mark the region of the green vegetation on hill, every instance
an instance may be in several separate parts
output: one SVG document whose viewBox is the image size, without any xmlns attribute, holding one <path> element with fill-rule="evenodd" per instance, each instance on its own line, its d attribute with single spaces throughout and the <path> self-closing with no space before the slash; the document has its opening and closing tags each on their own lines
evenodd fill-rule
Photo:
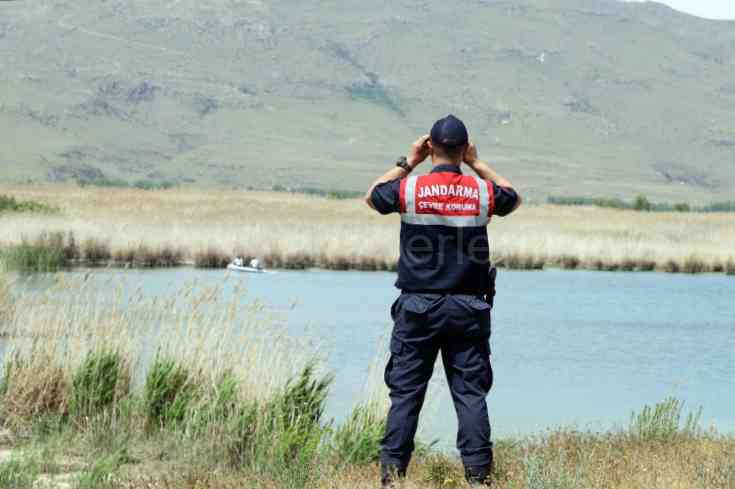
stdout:
<svg viewBox="0 0 735 489">
<path fill-rule="evenodd" d="M 83 187 L 90 186 L 126 188 L 134 188 L 142 190 L 164 190 L 174 188 L 178 185 L 174 182 L 168 181 L 141 180 L 137 180 L 132 183 L 124 180 L 102 178 L 93 180 L 77 179 L 77 184 Z"/>
<path fill-rule="evenodd" d="M 0 147 L 0 181 L 171 182 L 223 185 L 230 187 L 340 188 L 360 191 L 437 118 L 451 112 L 464 118 L 483 155 L 536 198 L 577 192 L 568 182 L 584 182 L 584 194 L 633 196 L 642 192 L 658 200 L 724 201 L 735 184 L 735 115 L 735 30 L 730 22 L 708 21 L 681 14 L 657 3 L 608 0 L 524 0 L 476 1 L 457 6 L 440 0 L 395 2 L 350 0 L 315 4 L 282 0 L 202 6 L 188 0 L 171 9 L 167 1 L 117 0 L 88 4 L 42 0 L 32 2 L 0 2 L 0 82 L 4 88 L 0 114 L 0 134 L 12 134 L 14 144 Z M 126 53 L 111 62 L 109 52 Z"/>
<path fill-rule="evenodd" d="M 302 187 L 290 188 L 277 184 L 272 187 L 273 192 L 285 192 L 298 194 L 313 195 L 338 200 L 342 200 L 359 198 L 363 196 L 364 192 L 348 190 L 315 188 L 311 187 Z"/>
<path fill-rule="evenodd" d="M 735 201 L 729 201 L 717 202 L 701 206 L 691 205 L 685 202 L 671 203 L 653 202 L 643 195 L 638 195 L 631 203 L 618 198 L 590 197 L 570 197 L 550 196 L 546 199 L 549 204 L 569 206 L 590 206 L 650 212 L 698 212 L 702 213 L 723 212 L 735 212 Z"/>
</svg>

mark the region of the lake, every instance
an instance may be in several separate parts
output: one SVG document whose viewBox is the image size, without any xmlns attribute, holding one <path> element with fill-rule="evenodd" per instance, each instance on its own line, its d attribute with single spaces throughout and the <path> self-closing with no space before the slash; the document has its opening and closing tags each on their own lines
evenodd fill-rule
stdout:
<svg viewBox="0 0 735 489">
<path fill-rule="evenodd" d="M 582 429 L 601 430 L 627 425 L 632 411 L 672 395 L 684 401 L 689 409 L 703 408 L 704 426 L 714 425 L 722 432 L 735 432 L 735 296 L 735 278 L 722 275 L 677 275 L 653 273 L 617 273 L 551 270 L 530 272 L 500 270 L 493 320 L 492 348 L 495 384 L 488 400 L 495 437 L 531 434 L 553 427 L 574 425 Z M 393 287 L 394 273 L 338 272 L 316 270 L 234 275 L 223 272 L 182 268 L 171 270 L 95 270 L 91 278 L 103 284 L 122 279 L 132 289 L 140 289 L 144 295 L 168 297 L 185 285 L 218 286 L 229 299 L 235 293 L 243 294 L 243 302 L 257 300 L 283 319 L 291 336 L 307 339 L 324 356 L 335 377 L 327 413 L 339 420 L 365 396 L 370 364 L 384 361 L 391 324 L 388 309 L 399 292 Z M 419 432 L 424 440 L 439 439 L 442 446 L 452 446 L 457 425 L 441 367 L 437 367 Z M 40 288 L 48 278 L 36 277 L 17 282 L 20 289 Z M 74 276 L 88 271 L 62 272 Z"/>
</svg>

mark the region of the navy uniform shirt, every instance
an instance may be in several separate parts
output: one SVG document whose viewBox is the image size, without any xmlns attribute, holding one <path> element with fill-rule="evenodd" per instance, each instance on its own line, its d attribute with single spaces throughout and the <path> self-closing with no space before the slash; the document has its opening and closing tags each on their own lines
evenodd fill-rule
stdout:
<svg viewBox="0 0 735 489">
<path fill-rule="evenodd" d="M 484 294 L 489 287 L 488 272 L 490 260 L 489 243 L 486 226 L 465 226 L 423 225 L 401 222 L 401 246 L 396 287 L 407 292 L 427 292 L 464 293 L 476 295 Z M 382 214 L 401 213 L 401 180 L 397 179 L 376 186 L 371 195 L 371 201 L 376 210 Z M 518 201 L 518 194 L 511 188 L 501 187 L 490 181 L 486 181 L 488 189 L 492 189 L 494 200 L 492 215 L 504 216 L 513 211 Z M 457 165 L 448 164 L 435 166 L 430 173 L 451 173 L 450 177 L 463 173 Z"/>
</svg>

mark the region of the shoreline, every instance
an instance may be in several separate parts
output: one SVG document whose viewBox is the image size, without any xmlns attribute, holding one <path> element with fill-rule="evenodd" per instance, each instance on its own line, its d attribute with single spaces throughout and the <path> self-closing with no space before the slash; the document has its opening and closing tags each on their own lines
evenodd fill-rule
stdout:
<svg viewBox="0 0 735 489">
<path fill-rule="evenodd" d="M 112 250 L 108 244 L 90 237 L 79 243 L 72 232 L 61 232 L 51 233 L 41 232 L 34 241 L 25 240 L 19 245 L 0 247 L 0 268 L 4 263 L 6 271 L 33 272 L 51 272 L 59 270 L 72 270 L 81 268 L 134 270 L 181 268 L 188 267 L 198 269 L 225 270 L 234 256 L 244 256 L 247 262 L 250 258 L 259 258 L 266 270 L 301 270 L 318 269 L 332 271 L 397 272 L 397 261 L 392 262 L 376 257 L 329 257 L 319 253 L 312 254 L 301 253 L 296 256 L 285 256 L 253 252 L 246 254 L 238 250 L 228 253 L 212 248 L 193 253 L 167 245 L 155 247 L 142 244 L 126 249 Z M 551 270 L 629 273 L 653 272 L 657 273 L 699 275 L 704 274 L 722 274 L 735 277 L 735 261 L 719 262 L 708 264 L 694 256 L 686 257 L 679 261 L 671 260 L 661 263 L 650 260 L 624 259 L 616 262 L 599 260 L 583 261 L 576 256 L 544 257 L 516 254 L 511 256 L 494 258 L 493 264 L 501 270 L 519 270 L 536 271 Z"/>
<path fill-rule="evenodd" d="M 572 272 L 604 272 L 618 274 L 646 274 L 704 276 L 735 276 L 735 270 L 730 270 L 724 266 L 716 270 L 706 269 L 689 270 L 685 265 L 671 264 L 665 267 L 644 268 L 640 267 L 629 268 L 622 266 L 596 266 L 588 267 L 582 266 L 570 267 L 555 263 L 538 267 L 511 267 L 496 265 L 499 270 L 506 271 L 516 271 L 539 272 L 551 271 Z M 199 266 L 193 261 L 185 261 L 169 265 L 161 266 L 154 265 L 150 266 L 110 261 L 102 262 L 86 262 L 82 261 L 63 266 L 49 271 L 34 271 L 10 269 L 4 270 L 9 273 L 19 273 L 23 274 L 38 273 L 73 272 L 102 270 L 117 271 L 161 271 L 177 269 L 210 270 L 228 271 L 226 266 L 209 267 Z M 292 266 L 264 267 L 266 271 L 305 271 L 356 272 L 397 273 L 397 265 L 381 268 L 369 266 L 359 267 L 326 266 L 296 264 Z"/>
<path fill-rule="evenodd" d="M 197 268 L 225 268 L 233 257 L 258 258 L 265 268 L 299 270 L 317 267 L 329 270 L 395 271 L 398 257 L 400 219 L 396 216 L 379 216 L 359 200 L 336 200 L 323 197 L 267 192 L 197 189 L 176 189 L 153 191 L 51 185 L 36 187 L 0 187 L 0 194 L 58 209 L 58 213 L 0 213 L 0 246 L 11 269 L 50 269 L 73 265 L 110 266 L 122 268 L 163 268 L 193 264 Z M 552 267 L 568 270 L 612 271 L 656 271 L 672 273 L 723 273 L 735 276 L 735 253 L 729 243 L 735 242 L 735 213 L 652 213 L 613 209 L 544 205 L 526 206 L 507 218 L 494 218 L 489 227 L 493 263 L 501 269 L 536 270 Z"/>
</svg>

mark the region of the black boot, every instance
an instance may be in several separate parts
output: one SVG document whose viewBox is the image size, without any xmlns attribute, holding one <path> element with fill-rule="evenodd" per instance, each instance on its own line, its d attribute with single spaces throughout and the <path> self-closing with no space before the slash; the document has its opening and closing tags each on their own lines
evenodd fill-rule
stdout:
<svg viewBox="0 0 735 489">
<path fill-rule="evenodd" d="M 489 486 L 490 482 L 491 466 L 489 465 L 487 466 L 471 466 L 465 467 L 465 476 L 468 483 L 472 486 Z"/>
<path fill-rule="evenodd" d="M 396 486 L 396 482 L 400 479 L 404 479 L 406 475 L 406 470 L 394 465 L 385 464 L 381 464 L 381 487 L 385 489 L 394 489 Z"/>
</svg>

